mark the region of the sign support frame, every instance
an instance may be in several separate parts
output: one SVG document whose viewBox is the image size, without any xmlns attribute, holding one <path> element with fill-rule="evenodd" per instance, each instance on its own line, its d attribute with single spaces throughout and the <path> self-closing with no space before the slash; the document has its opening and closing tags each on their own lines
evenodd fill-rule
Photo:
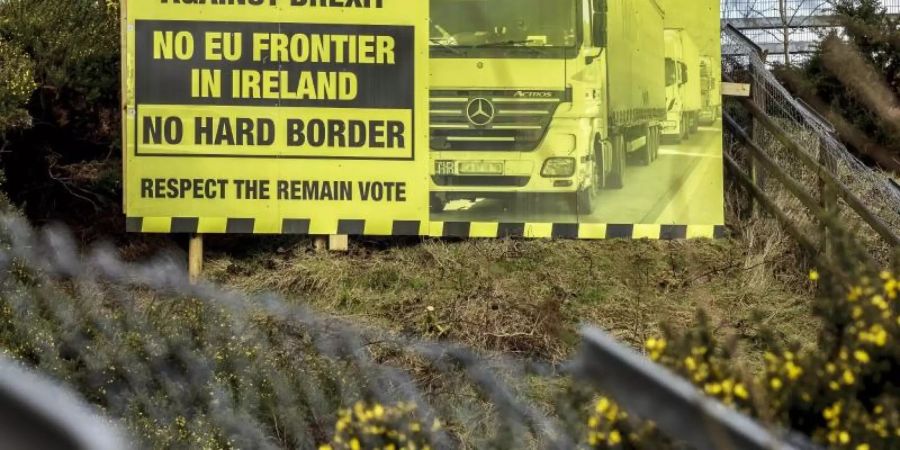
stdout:
<svg viewBox="0 0 900 450">
<path fill-rule="evenodd" d="M 194 234 L 189 237 L 188 260 L 188 273 L 190 284 L 197 284 L 200 280 L 203 269 L 204 249 L 203 234 Z"/>
</svg>

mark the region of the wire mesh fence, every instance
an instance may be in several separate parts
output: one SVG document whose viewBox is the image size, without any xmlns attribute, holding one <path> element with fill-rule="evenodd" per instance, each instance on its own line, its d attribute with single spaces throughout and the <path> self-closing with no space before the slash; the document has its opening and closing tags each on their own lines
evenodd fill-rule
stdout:
<svg viewBox="0 0 900 450">
<path fill-rule="evenodd" d="M 130 447 L 119 428 L 100 416 L 76 394 L 40 374 L 30 370 L 0 355 L 0 448 L 7 449 L 51 450 L 63 449 L 92 450 L 126 450 Z"/>
<path fill-rule="evenodd" d="M 721 4 L 721 17 L 723 22 L 732 24 L 769 54 L 767 62 L 786 64 L 795 64 L 806 61 L 824 35 L 832 31 L 840 32 L 841 28 L 835 26 L 833 0 L 723 0 Z M 881 4 L 888 15 L 900 15 L 900 0 L 882 0 Z"/>
<path fill-rule="evenodd" d="M 181 266 L 167 259 L 134 266 L 120 262 L 111 248 L 100 248 L 82 257 L 62 228 L 35 235 L 24 222 L 14 219 L 4 222 L 9 248 L 0 252 L 5 268 L 17 274 L 4 277 L 2 291 L 9 318 L 4 351 L 78 390 L 111 417 L 126 418 L 136 447 L 181 447 L 190 442 L 200 448 L 316 448 L 332 438 L 339 410 L 361 402 L 380 405 L 415 404 L 410 420 L 421 425 L 422 440 L 443 448 L 458 448 L 460 443 L 450 437 L 464 435 L 470 448 L 498 447 L 527 448 L 536 441 L 549 448 L 572 448 L 572 433 L 526 399 L 522 392 L 529 377 L 559 378 L 558 370 L 546 364 L 518 362 L 499 355 L 479 356 L 467 348 L 395 335 L 322 315 L 272 295 L 248 296 L 209 285 L 190 285 Z M 414 381 L 409 371 L 398 369 L 399 363 L 413 367 L 425 384 Z M 437 416 L 456 427 L 449 430 L 431 426 Z"/>
<path fill-rule="evenodd" d="M 835 176 L 858 197 L 886 224 L 895 230 L 900 230 L 900 192 L 892 184 L 887 174 L 864 164 L 839 141 L 831 124 L 793 96 L 767 67 L 759 49 L 750 39 L 734 28 L 726 27 L 722 35 L 723 48 L 728 49 L 722 63 L 724 72 L 732 78 L 752 85 L 753 100 L 812 157 L 828 167 Z M 752 121 L 746 120 L 743 125 L 751 130 L 755 142 L 768 152 L 788 174 L 821 196 L 823 187 L 818 181 L 818 176 L 798 162 L 797 157 L 785 148 L 776 136 L 762 127 L 753 127 Z M 853 230 L 859 230 L 861 239 L 886 262 L 894 251 L 853 214 L 842 203 L 836 212 Z M 816 222 L 806 209 L 776 183 L 765 183 L 763 178 L 763 187 L 794 217 L 810 230 L 816 226 Z"/>
<path fill-rule="evenodd" d="M 826 16 L 833 13 L 832 1 L 828 0 L 723 0 L 721 4 L 722 19 L 732 19 L 758 17 L 771 18 L 804 18 L 818 16 Z M 882 5 L 889 14 L 900 14 L 900 0 L 881 0 Z M 798 25 L 803 22 L 797 20 Z"/>
<path fill-rule="evenodd" d="M 784 15 L 788 18 L 793 16 L 800 17 L 807 17 L 815 15 L 827 15 L 830 11 L 829 1 L 822 0 L 723 0 L 721 4 L 722 18 L 726 19 L 760 17 L 781 19 Z"/>
<path fill-rule="evenodd" d="M 409 416 L 402 424 L 378 424 L 442 448 L 577 448 L 585 433 L 584 408 L 597 392 L 573 382 L 570 375 L 577 372 L 589 379 L 608 374 L 604 388 L 618 398 L 636 400 L 643 416 L 652 420 L 655 413 L 670 415 L 674 438 L 689 439 L 692 434 L 712 441 L 715 448 L 807 447 L 777 443 L 760 434 L 770 431 L 710 400 L 694 388 L 620 347 L 593 336 L 593 349 L 564 365 L 513 359 L 500 354 L 483 354 L 462 346 L 391 333 L 315 312 L 298 302 L 271 295 L 247 295 L 208 284 L 189 284 L 181 265 L 167 258 L 136 265 L 121 262 L 114 249 L 101 246 L 83 255 L 62 228 L 37 233 L 15 216 L 0 219 L 3 245 L 0 249 L 0 313 L 6 321 L 1 352 L 73 387 L 111 418 L 127 419 L 130 439 L 136 447 L 247 448 L 314 448 L 334 440 L 343 423 L 337 411 L 359 405 L 365 415 L 379 416 L 379 408 L 397 408 Z M 787 93 L 770 72 L 750 42 L 727 31 L 722 40 L 732 51 L 725 61 L 725 72 L 754 83 L 767 111 L 814 155 L 827 154 L 836 161 L 838 175 L 874 208 L 883 220 L 900 228 L 900 196 L 883 177 L 858 161 L 832 135 L 831 127 Z M 772 136 L 760 131 L 758 141 L 794 171 L 790 158 Z M 747 444 L 728 434 L 741 427 L 750 434 Z M 664 400 L 654 392 L 680 392 L 681 400 Z M 633 375 L 640 369 L 657 374 L 644 380 Z M 796 176 L 813 183 L 811 175 L 797 169 Z M 705 421 L 685 412 L 703 409 Z M 601 352 L 621 358 L 603 361 Z M 716 435 L 710 428 L 730 431 Z"/>
<path fill-rule="evenodd" d="M 125 435 L 134 448 L 285 448 L 314 449 L 330 441 L 334 448 L 382 448 L 399 440 L 418 445 L 394 448 L 608 448 L 616 445 L 588 445 L 585 436 L 590 424 L 585 417 L 599 393 L 590 384 L 601 386 L 610 397 L 626 400 L 631 420 L 665 421 L 664 432 L 638 448 L 683 448 L 675 442 L 715 442 L 735 449 L 792 448 L 804 439 L 781 445 L 778 430 L 767 428 L 708 397 L 690 384 L 595 331 L 586 333 L 590 344 L 582 354 L 563 364 L 516 359 L 500 354 L 478 352 L 459 345 L 392 333 L 315 312 L 299 303 L 270 294 L 246 295 L 210 284 L 190 284 L 182 266 L 167 258 L 140 264 L 123 263 L 111 247 L 101 246 L 83 254 L 62 227 L 37 232 L 16 216 L 0 216 L 0 315 L 1 367 L 11 358 L 71 387 L 127 431 Z M 622 374 L 641 373 L 652 376 L 634 377 L 622 385 Z M 0 413 L 11 407 L 0 395 Z M 677 397 L 637 394 L 675 392 Z M 701 415 L 679 413 L 700 407 Z M 86 414 L 68 420 L 93 420 Z M 618 358 L 614 372 L 609 358 Z"/>
</svg>

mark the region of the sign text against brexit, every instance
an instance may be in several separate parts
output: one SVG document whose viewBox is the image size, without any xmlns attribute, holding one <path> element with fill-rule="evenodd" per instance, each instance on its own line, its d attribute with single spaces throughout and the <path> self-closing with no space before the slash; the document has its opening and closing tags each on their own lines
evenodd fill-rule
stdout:
<svg viewBox="0 0 900 450">
<path fill-rule="evenodd" d="M 136 21 L 135 89 L 137 129 L 135 147 L 138 156 L 214 156 L 308 158 L 388 159 L 413 159 L 414 46 L 412 27 L 395 26 L 164 21 Z M 382 88 L 389 84 L 405 88 L 388 90 Z"/>
</svg>

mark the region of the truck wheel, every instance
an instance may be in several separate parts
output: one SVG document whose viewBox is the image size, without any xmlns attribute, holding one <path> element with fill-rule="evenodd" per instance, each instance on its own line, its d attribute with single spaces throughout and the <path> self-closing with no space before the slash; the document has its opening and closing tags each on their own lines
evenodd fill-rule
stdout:
<svg viewBox="0 0 900 450">
<path fill-rule="evenodd" d="M 593 213 L 596 207 L 599 192 L 604 183 L 605 168 L 602 151 L 602 143 L 598 135 L 594 141 L 594 166 L 592 174 L 592 181 L 591 186 L 576 192 L 576 211 L 578 215 L 589 215 Z"/>
<path fill-rule="evenodd" d="M 661 129 L 659 126 L 655 126 L 650 128 L 651 132 L 650 134 L 652 138 L 651 161 L 656 161 L 659 156 L 659 150 L 661 143 Z"/>
<path fill-rule="evenodd" d="M 689 129 L 686 122 L 687 122 L 687 117 L 683 115 L 681 120 L 680 123 L 680 134 L 681 140 L 684 140 L 689 138 Z"/>
<path fill-rule="evenodd" d="M 624 135 L 619 134 L 613 136 L 612 143 L 612 151 L 611 170 L 606 182 L 606 187 L 610 189 L 622 189 L 624 186 L 624 182 L 626 166 L 626 155 Z"/>
<path fill-rule="evenodd" d="M 443 212 L 445 208 L 447 203 L 446 199 L 443 195 L 435 193 L 430 193 L 430 213 L 439 213 Z"/>
<path fill-rule="evenodd" d="M 645 146 L 636 152 L 637 163 L 641 166 L 649 166 L 653 161 L 653 127 L 648 127 L 646 133 L 646 142 Z"/>
<path fill-rule="evenodd" d="M 583 215 L 591 215 L 595 211 L 598 194 L 598 189 L 595 184 L 591 186 L 583 189 L 576 192 L 576 214 L 580 216 Z"/>
<path fill-rule="evenodd" d="M 682 140 L 682 135 L 680 129 L 678 134 L 673 134 L 661 135 L 660 139 L 661 143 L 663 140 L 668 145 L 677 145 L 681 144 Z"/>
</svg>

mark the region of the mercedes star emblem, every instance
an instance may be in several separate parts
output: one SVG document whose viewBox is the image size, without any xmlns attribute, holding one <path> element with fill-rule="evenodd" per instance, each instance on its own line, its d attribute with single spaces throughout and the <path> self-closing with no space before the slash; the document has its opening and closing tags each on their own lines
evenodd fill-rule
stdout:
<svg viewBox="0 0 900 450">
<path fill-rule="evenodd" d="M 466 108 L 466 114 L 470 123 L 477 126 L 484 126 L 489 124 L 495 119 L 495 108 L 492 102 L 484 98 L 475 98 L 469 102 Z"/>
</svg>

